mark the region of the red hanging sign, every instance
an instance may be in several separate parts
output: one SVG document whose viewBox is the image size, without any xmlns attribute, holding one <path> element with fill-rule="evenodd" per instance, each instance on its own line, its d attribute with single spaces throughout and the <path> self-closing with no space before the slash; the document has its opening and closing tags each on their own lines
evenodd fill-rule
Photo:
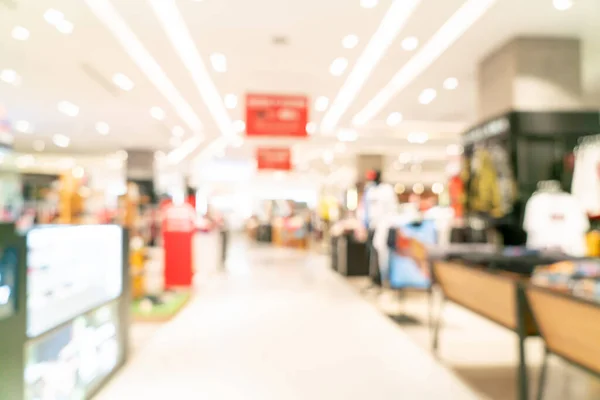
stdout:
<svg viewBox="0 0 600 400">
<path fill-rule="evenodd" d="M 263 137 L 302 138 L 307 136 L 306 126 L 308 121 L 308 100 L 306 96 L 271 95 L 259 94 L 247 94 L 246 99 L 246 136 Z"/>
<path fill-rule="evenodd" d="M 271 170 L 288 171 L 292 170 L 291 151 L 289 148 L 257 148 L 257 166 L 258 170 Z"/>
</svg>

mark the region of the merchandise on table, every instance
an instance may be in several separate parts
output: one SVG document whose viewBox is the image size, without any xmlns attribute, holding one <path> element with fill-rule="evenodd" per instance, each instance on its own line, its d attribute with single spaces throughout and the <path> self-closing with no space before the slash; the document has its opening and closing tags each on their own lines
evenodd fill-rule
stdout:
<svg viewBox="0 0 600 400">
<path fill-rule="evenodd" d="M 532 283 L 543 286 L 551 287 L 555 289 L 566 290 L 578 290 L 578 292 L 587 292 L 593 295 L 597 284 L 600 279 L 600 260 L 582 259 L 584 260 L 573 260 L 560 262 L 548 265 L 541 265 L 536 268 L 532 277 Z"/>
</svg>

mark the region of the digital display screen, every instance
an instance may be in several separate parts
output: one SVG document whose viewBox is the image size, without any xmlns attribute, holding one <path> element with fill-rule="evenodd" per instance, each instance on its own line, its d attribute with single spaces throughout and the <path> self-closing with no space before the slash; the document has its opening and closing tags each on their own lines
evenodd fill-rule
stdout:
<svg viewBox="0 0 600 400">
<path fill-rule="evenodd" d="M 110 225 L 82 225 L 80 226 L 53 226 L 35 227 L 27 234 L 27 272 L 28 276 L 27 287 L 27 336 L 35 337 L 90 310 L 108 302 L 120 296 L 123 284 L 123 236 L 121 227 Z"/>
<path fill-rule="evenodd" d="M 16 297 L 17 277 L 19 254 L 17 249 L 9 246 L 9 247 L 0 248 L 0 320 L 8 318 L 14 314 L 16 310 Z"/>
<path fill-rule="evenodd" d="M 116 303 L 111 303 L 91 312 L 81 315 L 68 324 L 48 334 L 27 342 L 25 350 L 26 364 L 24 372 L 25 392 L 24 400 L 40 400 L 44 399 L 63 400 L 83 400 L 114 370 L 122 356 L 121 339 L 118 327 L 119 320 Z"/>
</svg>

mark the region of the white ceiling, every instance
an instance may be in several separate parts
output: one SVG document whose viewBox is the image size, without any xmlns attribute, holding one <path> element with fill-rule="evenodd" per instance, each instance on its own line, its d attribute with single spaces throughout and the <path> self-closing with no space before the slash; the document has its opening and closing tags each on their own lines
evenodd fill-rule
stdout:
<svg viewBox="0 0 600 400">
<path fill-rule="evenodd" d="M 381 0 L 375 8 L 363 9 L 359 0 L 161 0 L 160 7 L 177 6 L 195 47 L 185 55 L 197 52 L 206 67 L 209 83 L 199 89 L 193 77 L 202 77 L 202 67 L 190 71 L 178 53 L 152 6 L 157 0 L 0 0 L 0 69 L 13 69 L 22 76 L 21 85 L 13 86 L 0 81 L 0 100 L 12 121 L 25 120 L 34 124 L 34 134 L 17 133 L 16 147 L 22 151 L 31 152 L 33 140 L 45 140 L 47 153 L 62 151 L 51 143 L 52 135 L 59 133 L 72 138 L 68 152 L 101 154 L 121 149 L 137 148 L 170 151 L 171 128 L 179 124 L 186 129 L 186 139 L 200 134 L 202 141 L 194 156 L 223 133 L 223 123 L 243 118 L 243 97 L 246 92 L 299 93 L 311 97 L 326 96 L 333 101 L 359 57 L 392 4 L 392 0 Z M 453 45 L 395 96 L 366 125 L 358 127 L 359 139 L 334 157 L 339 160 L 348 160 L 357 152 L 376 152 L 396 155 L 407 151 L 419 155 L 441 155 L 465 127 L 477 120 L 475 74 L 478 60 L 512 37 L 525 34 L 578 37 L 583 40 L 585 89 L 592 105 L 600 99 L 600 0 L 577 0 L 573 8 L 565 12 L 554 10 L 551 0 L 496 0 L 494 5 Z M 423 45 L 466 0 L 421 0 L 366 81 L 337 124 L 338 129 L 351 127 L 351 121 L 416 53 L 403 50 L 400 42 L 408 36 L 416 36 Z M 180 99 L 202 123 L 202 129 L 194 132 L 176 109 L 144 73 L 91 8 L 110 4 L 160 67 Z M 297 163 L 319 162 L 324 150 L 335 151 L 336 137 L 318 134 L 308 140 L 293 143 Z M 43 15 L 48 8 L 59 10 L 75 25 L 71 35 L 62 34 L 44 20 Z M 212 101 L 207 107 L 211 86 L 222 96 L 231 92 L 238 96 L 238 106 L 233 110 L 225 110 L 221 103 Z M 212 52 L 222 52 L 227 58 L 228 72 L 218 73 L 210 67 L 209 57 Z M 328 72 L 331 61 L 340 56 L 349 58 L 349 67 L 341 77 L 334 77 Z M 129 93 L 117 88 L 110 82 L 114 73 L 124 73 L 136 84 Z M 78 117 L 67 117 L 57 111 L 57 103 L 64 99 L 81 107 Z M 413 131 L 428 132 L 432 140 L 426 145 L 407 145 L 406 136 Z M 231 148 L 225 153 L 232 157 L 252 157 L 255 145 L 248 140 L 241 148 Z M 427 87 L 438 88 L 438 97 L 429 105 L 418 104 L 418 94 Z M 402 112 L 405 122 L 394 128 L 385 125 L 385 119 L 392 110 Z M 10 33 L 16 25 L 26 27 L 32 33 L 27 41 L 14 40 Z M 347 34 L 357 34 L 359 45 L 351 51 L 342 47 L 341 40 Z M 442 90 L 442 82 L 450 75 L 459 79 L 459 87 L 452 91 Z M 154 105 L 166 110 L 166 119 L 160 122 L 152 118 L 149 111 Z M 98 121 L 106 121 L 112 130 L 108 136 L 99 135 L 94 128 Z M 311 110 L 311 120 L 319 124 L 324 113 Z M 285 37 L 287 45 L 272 44 L 275 36 Z"/>
</svg>

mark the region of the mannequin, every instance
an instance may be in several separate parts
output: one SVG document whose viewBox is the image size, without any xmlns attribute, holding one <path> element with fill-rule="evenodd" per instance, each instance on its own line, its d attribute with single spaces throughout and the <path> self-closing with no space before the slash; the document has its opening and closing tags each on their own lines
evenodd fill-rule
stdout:
<svg viewBox="0 0 600 400">
<path fill-rule="evenodd" d="M 368 182 L 363 199 L 363 219 L 365 226 L 369 232 L 368 239 L 370 275 L 374 284 L 381 285 L 381 273 L 376 249 L 373 244 L 374 235 L 378 225 L 384 222 L 387 216 L 393 215 L 397 212 L 398 200 L 392 185 L 382 182 L 381 177 L 381 171 L 372 170 L 368 172 L 366 177 Z"/>
</svg>

